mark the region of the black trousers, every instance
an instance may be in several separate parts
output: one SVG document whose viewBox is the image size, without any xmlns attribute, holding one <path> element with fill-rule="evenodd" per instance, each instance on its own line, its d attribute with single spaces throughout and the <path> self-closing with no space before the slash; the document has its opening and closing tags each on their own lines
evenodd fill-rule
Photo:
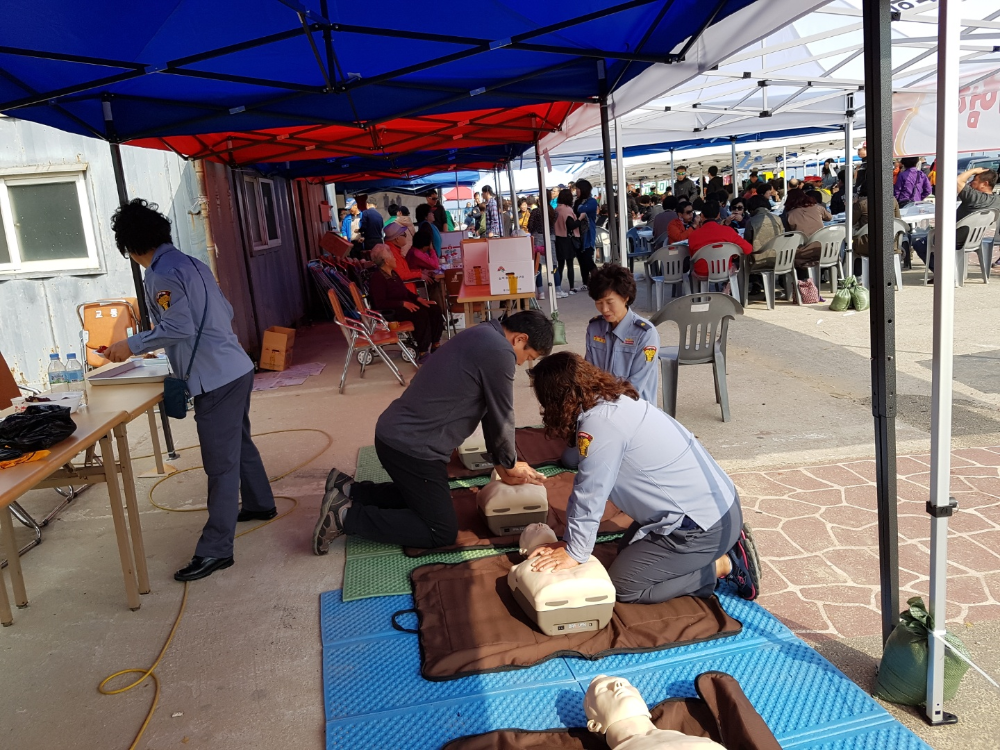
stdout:
<svg viewBox="0 0 1000 750">
<path fill-rule="evenodd" d="M 566 268 L 566 275 L 568 279 L 570 289 L 575 288 L 575 277 L 574 262 L 576 255 L 572 237 L 561 237 L 557 236 L 555 239 L 555 247 L 557 264 L 556 269 L 556 278 L 562 278 L 564 264 Z"/>
<path fill-rule="evenodd" d="M 669 535 L 649 534 L 636 542 L 630 543 L 640 526 L 637 522 L 631 526 L 619 543 L 619 553 L 608 570 L 617 592 L 617 599 L 624 602 L 651 603 L 663 602 L 684 595 L 691 595 L 704 598 L 711 596 L 717 584 L 715 561 L 725 555 L 735 544 L 742 528 L 742 514 L 738 495 L 726 515 L 708 530 L 703 530 L 688 521 Z"/>
<path fill-rule="evenodd" d="M 378 458 L 393 482 L 387 483 L 355 482 L 350 489 L 352 502 L 345 519 L 345 532 L 375 541 L 424 548 L 432 548 L 454 544 L 458 529 L 457 520 L 449 489 L 446 462 L 421 460 L 403 453 L 387 445 L 376 437 L 375 445 Z"/>
<path fill-rule="evenodd" d="M 412 312 L 404 309 L 393 311 L 393 319 L 397 321 L 411 321 L 414 325 L 414 337 L 418 354 L 427 352 L 433 344 L 439 343 L 444 329 L 444 322 L 440 308 L 436 305 L 429 307 L 420 305 L 417 310 Z"/>
<path fill-rule="evenodd" d="M 582 247 L 576 254 L 581 271 L 582 285 L 588 285 L 590 274 L 596 268 L 596 264 L 594 260 L 595 252 L 595 248 L 591 247 L 587 248 Z"/>
<path fill-rule="evenodd" d="M 196 555 L 210 557 L 231 557 L 233 552 L 234 539 L 241 498 L 243 510 L 266 511 L 276 507 L 272 490 L 258 450 L 252 440 L 249 413 L 254 376 L 252 371 L 231 382 L 194 397 L 195 417 L 204 470 L 208 478 L 208 518 L 195 551 Z"/>
</svg>

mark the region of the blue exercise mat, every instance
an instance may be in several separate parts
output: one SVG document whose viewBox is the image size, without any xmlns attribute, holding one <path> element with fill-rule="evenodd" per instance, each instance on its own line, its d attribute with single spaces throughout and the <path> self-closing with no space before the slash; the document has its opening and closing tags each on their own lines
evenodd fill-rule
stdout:
<svg viewBox="0 0 1000 750">
<path fill-rule="evenodd" d="M 321 595 L 321 629 L 328 748 L 435 750 L 454 738 L 503 728 L 544 729 L 585 725 L 582 700 L 592 676 L 605 673 L 628 678 L 639 690 L 650 706 L 670 697 L 696 697 L 693 679 L 704 671 L 717 670 L 734 676 L 784 748 L 808 748 L 812 750 L 929 750 L 929 746 L 896 721 L 877 702 L 763 608 L 728 594 L 719 594 L 725 610 L 744 624 L 741 634 L 716 641 L 682 646 L 659 652 L 614 656 L 598 661 L 560 657 L 528 669 L 479 675 L 445 682 L 429 682 L 420 677 L 418 637 L 393 629 L 391 614 L 413 607 L 412 597 L 405 595 L 342 602 L 340 590 Z M 402 627 L 416 628 L 416 616 L 408 614 L 399 618 Z"/>
</svg>

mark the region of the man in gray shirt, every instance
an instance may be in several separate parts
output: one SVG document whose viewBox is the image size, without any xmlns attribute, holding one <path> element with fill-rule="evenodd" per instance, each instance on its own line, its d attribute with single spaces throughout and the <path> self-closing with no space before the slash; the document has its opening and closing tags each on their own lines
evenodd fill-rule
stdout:
<svg viewBox="0 0 1000 750">
<path fill-rule="evenodd" d="M 331 541 L 345 532 L 376 541 L 428 549 L 454 544 L 458 528 L 448 483 L 447 464 L 453 452 L 482 422 L 485 441 L 501 479 L 508 484 L 541 483 L 544 476 L 516 458 L 513 389 L 516 367 L 549 353 L 553 345 L 553 323 L 539 311 L 525 311 L 463 331 L 436 351 L 414 376 L 406 391 L 383 412 L 376 425 L 375 446 L 379 460 L 392 481 L 388 483 L 355 482 L 351 476 L 334 468 L 329 475 L 313 542 L 314 554 L 326 554 Z"/>
</svg>

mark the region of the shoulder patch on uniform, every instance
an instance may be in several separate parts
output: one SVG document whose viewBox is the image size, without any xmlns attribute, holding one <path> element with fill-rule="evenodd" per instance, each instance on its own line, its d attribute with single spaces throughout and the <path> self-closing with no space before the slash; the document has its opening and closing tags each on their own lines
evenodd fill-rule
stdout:
<svg viewBox="0 0 1000 750">
<path fill-rule="evenodd" d="M 635 324 L 640 328 L 645 330 L 651 328 L 651 325 L 647 321 L 636 319 Z"/>
<path fill-rule="evenodd" d="M 593 440 L 593 436 L 585 432 L 579 431 L 577 437 L 577 444 L 581 457 L 587 457 L 590 446 Z"/>
<path fill-rule="evenodd" d="M 161 290 L 156 293 L 156 303 L 161 307 L 163 311 L 167 311 L 170 305 L 171 297 L 171 292 L 168 290 Z"/>
<path fill-rule="evenodd" d="M 648 363 L 653 361 L 656 356 L 657 352 L 657 347 L 653 346 L 646 346 L 643 350 L 644 355 Z"/>
<path fill-rule="evenodd" d="M 592 337 L 592 341 L 599 343 L 606 343 L 606 338 L 602 336 L 598 336 L 596 335 Z"/>
</svg>

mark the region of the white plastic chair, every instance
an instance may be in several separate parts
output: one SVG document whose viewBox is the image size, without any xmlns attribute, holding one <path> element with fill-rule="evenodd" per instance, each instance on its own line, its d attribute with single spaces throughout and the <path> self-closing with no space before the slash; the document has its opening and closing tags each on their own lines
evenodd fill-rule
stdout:
<svg viewBox="0 0 1000 750">
<path fill-rule="evenodd" d="M 731 420 L 726 375 L 726 345 L 729 321 L 743 314 L 743 306 L 729 295 L 714 293 L 710 294 L 693 294 L 675 299 L 665 305 L 650 318 L 651 322 L 655 327 L 666 321 L 675 321 L 679 330 L 678 346 L 660 346 L 659 353 L 664 411 L 671 416 L 676 416 L 678 373 L 679 365 L 712 364 L 715 383 L 716 401 L 720 404 L 723 422 Z"/>
<path fill-rule="evenodd" d="M 737 271 L 731 266 L 731 259 L 735 257 L 740 258 L 743 254 L 743 250 L 737 244 L 726 242 L 709 245 L 701 248 L 691 257 L 691 273 L 692 285 L 698 281 L 700 292 L 705 293 L 709 292 L 709 284 L 729 282 L 733 298 L 739 302 L 739 287 L 737 279 Z M 705 261 L 708 266 L 708 276 L 702 277 L 696 273 L 696 265 L 698 261 Z"/>
<path fill-rule="evenodd" d="M 791 286 L 798 304 L 802 304 L 801 295 L 796 276 L 794 262 L 797 251 L 807 240 L 802 232 L 794 231 L 784 233 L 773 238 L 759 251 L 762 255 L 767 250 L 774 250 L 776 255 L 773 269 L 751 270 L 751 273 L 759 273 L 762 277 L 766 302 L 768 309 L 773 310 L 775 305 L 776 278 L 783 277 L 786 282 L 786 290 L 788 289 L 787 278 L 791 274 Z"/>
<path fill-rule="evenodd" d="M 895 286 L 897 290 L 903 290 L 902 275 L 902 261 L 900 253 L 894 251 L 894 264 Z M 861 264 L 861 276 L 860 283 L 866 288 L 870 288 L 870 256 L 868 257 L 859 257 Z M 864 224 L 856 233 L 855 237 L 867 236 L 868 232 L 868 225 Z M 898 241 L 899 234 L 897 231 L 896 237 Z"/>
<path fill-rule="evenodd" d="M 808 271 L 818 291 L 820 287 L 821 277 L 823 269 L 828 269 L 830 274 L 831 290 L 834 294 L 837 289 L 838 274 L 842 273 L 841 264 L 841 252 L 846 244 L 846 225 L 840 224 L 823 227 L 805 240 L 804 245 L 819 242 L 821 246 L 819 264 L 809 267 Z"/>
<path fill-rule="evenodd" d="M 984 246 L 983 239 L 988 229 L 996 220 L 997 213 L 991 209 L 981 209 L 966 216 L 957 223 L 956 227 L 968 227 L 968 233 L 963 247 L 956 249 L 956 273 L 955 286 L 964 286 L 968 270 L 968 253 L 978 253 L 984 283 L 988 283 L 991 261 Z M 932 228 L 927 234 L 927 261 L 924 274 L 924 285 L 928 283 L 931 261 L 935 251 L 936 241 L 936 233 Z M 992 244 L 988 253 L 992 254 Z"/>
<path fill-rule="evenodd" d="M 671 297 L 677 284 L 681 284 L 683 296 L 691 293 L 689 277 L 684 268 L 685 262 L 689 257 L 689 252 L 687 246 L 683 244 L 674 244 L 659 248 L 645 261 L 646 272 L 645 276 L 647 293 L 647 301 L 652 299 L 653 286 L 655 283 L 655 305 L 650 308 L 658 311 L 663 305 L 662 294 L 664 285 L 671 285 Z"/>
<path fill-rule="evenodd" d="M 904 264 L 907 268 L 911 267 L 910 259 L 912 246 L 911 227 L 907 222 L 900 218 L 894 218 L 894 240 L 896 249 L 903 257 Z"/>
</svg>

